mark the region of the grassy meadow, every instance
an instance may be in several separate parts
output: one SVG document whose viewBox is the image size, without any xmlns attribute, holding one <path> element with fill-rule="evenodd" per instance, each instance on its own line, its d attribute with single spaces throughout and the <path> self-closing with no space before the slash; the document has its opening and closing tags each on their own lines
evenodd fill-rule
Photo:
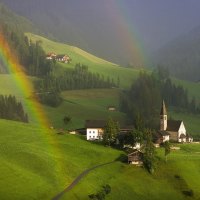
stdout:
<svg viewBox="0 0 200 200">
<path fill-rule="evenodd" d="M 88 66 L 88 67 L 91 72 L 95 72 L 104 75 L 105 77 L 109 76 L 109 77 L 114 79 L 117 83 L 117 79 L 119 76 L 120 80 L 120 84 L 122 88 L 126 88 L 129 87 L 133 80 L 135 80 L 141 71 L 142 70 L 121 67 L 113 63 L 104 60 L 86 52 L 79 48 L 56 42 L 52 41 L 40 36 L 30 33 L 26 33 L 26 34 L 30 40 L 34 42 L 39 41 L 41 42 L 41 45 L 47 54 L 49 52 L 54 52 L 58 54 L 65 54 L 69 55 L 72 60 L 70 64 L 60 64 L 64 67 L 68 68 L 72 68 L 76 65 L 74 64 L 80 63 Z"/>
<path fill-rule="evenodd" d="M 57 134 L 56 130 L 45 129 L 37 126 L 23 123 L 4 120 L 0 120 L 0 182 L 0 199 L 4 200 L 17 199 L 50 199 L 60 192 L 72 182 L 76 176 L 86 169 L 99 164 L 109 162 L 117 159 L 124 152 L 90 142 L 85 141 L 85 136 L 63 134 L 63 135 Z M 199 181 L 200 177 L 200 144 L 183 144 L 180 151 L 172 151 L 168 157 L 168 163 L 164 161 L 164 153 L 163 149 L 158 149 L 159 162 L 155 174 L 151 175 L 141 167 L 137 167 L 118 161 L 108 165 L 96 169 L 87 175 L 69 192 L 62 197 L 63 200 L 68 199 L 88 199 L 88 195 L 96 192 L 100 190 L 102 185 L 109 184 L 111 187 L 111 193 L 105 198 L 114 200 L 135 199 L 176 199 L 180 200 L 190 198 L 183 194 L 183 191 L 193 191 L 193 197 L 189 199 L 200 199 L 200 194 L 199 189 L 200 185 Z"/>
</svg>

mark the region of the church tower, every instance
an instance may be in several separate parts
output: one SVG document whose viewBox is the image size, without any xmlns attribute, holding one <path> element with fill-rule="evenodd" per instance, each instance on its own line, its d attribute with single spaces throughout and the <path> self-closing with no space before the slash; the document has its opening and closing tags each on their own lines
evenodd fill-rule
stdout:
<svg viewBox="0 0 200 200">
<path fill-rule="evenodd" d="M 167 113 L 165 103 L 163 99 L 161 110 L 160 113 L 160 129 L 161 131 L 165 131 L 167 128 Z"/>
</svg>

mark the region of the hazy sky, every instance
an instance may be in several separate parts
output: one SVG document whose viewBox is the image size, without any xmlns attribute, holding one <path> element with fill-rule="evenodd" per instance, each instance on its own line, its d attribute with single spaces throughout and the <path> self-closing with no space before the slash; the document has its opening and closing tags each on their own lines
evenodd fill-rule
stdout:
<svg viewBox="0 0 200 200">
<path fill-rule="evenodd" d="M 47 24 L 52 21 L 51 28 L 57 29 L 56 36 L 63 31 L 62 27 L 67 27 L 67 32 L 63 34 L 68 38 L 72 35 L 75 39 L 70 41 L 66 40 L 70 44 L 79 45 L 79 39 L 80 41 L 80 47 L 95 53 L 98 55 L 106 58 L 113 57 L 119 58 L 122 53 L 127 49 L 122 47 L 123 41 L 120 42 L 121 38 L 116 38 L 121 35 L 116 33 L 118 30 L 116 21 L 120 19 L 133 31 L 133 35 L 137 35 L 138 40 L 148 52 L 152 52 L 163 46 L 168 42 L 183 34 L 187 34 L 191 30 L 196 27 L 200 26 L 200 0 L 0 0 L 6 3 L 17 12 L 31 18 L 36 23 L 41 21 L 42 27 L 46 25 L 45 21 L 50 20 Z M 116 19 L 114 13 L 117 14 Z M 44 16 L 44 20 L 40 19 Z M 98 40 L 102 41 L 100 44 Z M 105 53 L 105 46 L 107 51 Z M 51 31 L 53 29 L 47 29 Z"/>
<path fill-rule="evenodd" d="M 195 27 L 200 26 L 200 0 L 124 0 L 124 10 L 128 13 L 130 22 L 132 20 L 133 25 L 140 36 L 140 38 L 144 41 L 145 45 L 151 48 L 155 48 L 161 46 L 167 42 L 182 34 L 185 34 Z"/>
</svg>

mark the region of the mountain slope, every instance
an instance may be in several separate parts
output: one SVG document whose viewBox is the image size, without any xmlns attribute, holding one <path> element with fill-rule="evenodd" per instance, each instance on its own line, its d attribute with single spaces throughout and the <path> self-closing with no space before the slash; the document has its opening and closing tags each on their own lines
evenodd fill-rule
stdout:
<svg viewBox="0 0 200 200">
<path fill-rule="evenodd" d="M 134 69 L 121 67 L 117 65 L 92 55 L 83 50 L 76 47 L 56 42 L 54 42 L 45 38 L 34 34 L 28 33 L 25 34 L 33 41 L 40 41 L 42 46 L 46 52 L 46 53 L 50 52 L 54 52 L 60 54 L 62 53 L 67 54 L 72 58 L 72 62 L 69 64 L 62 64 L 63 67 L 71 68 L 75 66 L 75 64 L 80 63 L 88 66 L 89 70 L 92 72 L 98 73 L 105 76 L 105 77 L 110 76 L 108 77 L 112 78 L 116 83 L 119 76 L 120 82 L 120 86 L 124 88 L 125 87 L 129 87 L 133 80 L 138 76 L 141 71 L 140 69 Z"/>
<path fill-rule="evenodd" d="M 192 81 L 199 81 L 200 79 L 200 26 L 199 26 L 187 34 L 179 37 L 171 42 L 167 45 L 162 48 L 155 54 L 154 59 L 155 63 L 166 67 L 170 70 L 171 74 L 172 74 L 181 79 L 184 79 Z"/>
<path fill-rule="evenodd" d="M 17 13 L 12 12 L 8 7 L 1 3 L 1 0 L 0 2 L 0 24 L 2 23 L 7 24 L 11 27 L 15 29 L 20 30 L 25 32 L 29 31 L 31 32 L 40 33 L 40 32 L 32 22 L 26 18 L 16 14 Z"/>
<path fill-rule="evenodd" d="M 97 1 L 86 1 L 86 3 L 82 3 L 81 0 L 77 1 L 72 1 L 56 0 L 56 4 L 54 0 L 17 0 L 0 0 L 11 8 L 15 12 L 25 17 L 34 22 L 41 31 L 49 38 L 76 46 L 105 59 L 113 62 L 125 65 L 132 61 L 134 62 L 132 53 L 127 47 L 125 40 L 121 34 L 117 23 L 115 14 L 112 14 L 112 7 L 109 11 L 110 6 L 107 0 Z"/>
</svg>

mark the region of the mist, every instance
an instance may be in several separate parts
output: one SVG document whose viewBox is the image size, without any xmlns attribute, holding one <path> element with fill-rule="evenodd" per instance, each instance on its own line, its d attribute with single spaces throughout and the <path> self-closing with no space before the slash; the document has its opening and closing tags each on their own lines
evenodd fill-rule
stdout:
<svg viewBox="0 0 200 200">
<path fill-rule="evenodd" d="M 51 0 L 45 0 L 41 1 L 37 0 L 1 0 L 17 13 L 26 17 L 32 21 L 47 35 L 55 39 L 56 40 L 80 47 L 96 55 L 120 64 L 126 65 L 130 60 L 131 55 L 127 52 L 126 47 L 123 43 L 123 38 L 120 38 L 119 28 L 118 19 L 122 19 L 123 23 L 126 23 L 133 37 L 137 37 L 138 43 L 147 55 L 151 55 L 167 43 L 199 26 L 200 12 L 199 13 L 200 2 L 196 0 L 142 0 L 128 0 L 124 1 L 114 0 L 83 0 L 67 0 L 69 1 L 59 0 L 55 1 Z M 116 13 L 121 16 L 115 16 Z"/>
</svg>

